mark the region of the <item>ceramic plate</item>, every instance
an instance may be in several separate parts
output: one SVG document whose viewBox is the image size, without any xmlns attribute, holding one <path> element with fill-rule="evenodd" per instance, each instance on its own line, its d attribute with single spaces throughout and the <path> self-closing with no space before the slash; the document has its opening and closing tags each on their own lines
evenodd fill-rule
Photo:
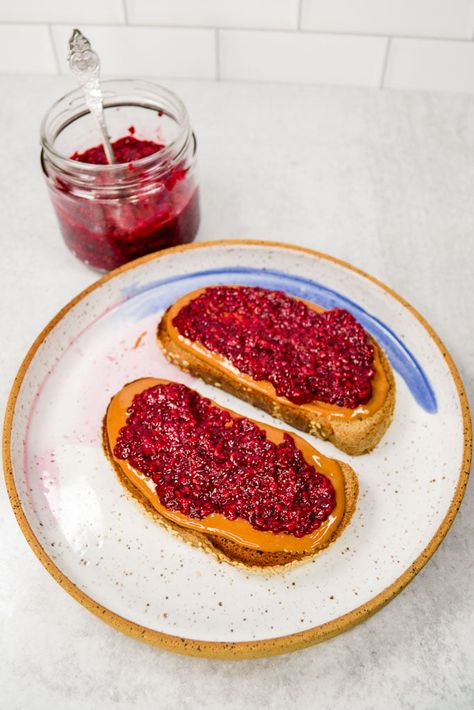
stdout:
<svg viewBox="0 0 474 710">
<path fill-rule="evenodd" d="M 343 631 L 373 613 L 403 588 L 433 553 L 448 530 L 461 501 L 469 470 L 469 417 L 463 387 L 453 364 L 434 332 L 410 306 L 382 284 L 350 266 L 322 254 L 279 244 L 251 242 L 217 242 L 170 250 L 144 258 L 104 277 L 63 309 L 38 338 L 23 363 L 11 394 L 6 417 L 5 460 L 7 486 L 22 530 L 41 561 L 63 587 L 89 609 L 124 632 L 178 652 L 215 657 L 254 657 L 300 648 Z M 265 422 L 276 423 L 269 415 L 176 369 L 165 360 L 156 343 L 155 330 L 162 311 L 184 293 L 209 284 L 246 284 L 282 290 L 326 307 L 341 306 L 350 310 L 385 348 L 396 374 L 397 399 L 393 424 L 374 452 L 357 458 L 344 455 L 328 443 L 305 436 L 325 454 L 350 462 L 360 477 L 360 500 L 352 523 L 333 545 L 306 564 L 272 576 L 247 572 L 224 563 L 172 536 L 158 524 L 124 491 L 102 450 L 100 425 L 110 399 L 125 383 L 146 375 L 181 381 L 237 412 Z"/>
</svg>

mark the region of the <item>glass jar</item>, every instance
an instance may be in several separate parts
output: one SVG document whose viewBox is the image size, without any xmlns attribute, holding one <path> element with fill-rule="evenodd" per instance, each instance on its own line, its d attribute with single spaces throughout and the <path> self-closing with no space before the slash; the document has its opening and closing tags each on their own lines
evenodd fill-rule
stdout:
<svg viewBox="0 0 474 710">
<path fill-rule="evenodd" d="M 93 118 L 87 109 L 81 88 L 70 92 L 54 104 L 44 118 L 41 127 L 42 167 L 64 240 L 72 252 L 81 260 L 97 270 L 107 271 L 135 258 L 157 250 L 192 241 L 197 233 L 200 219 L 199 194 L 196 179 L 196 142 L 185 106 L 175 94 L 156 84 L 140 80 L 111 80 L 102 82 L 105 115 L 112 144 L 127 136 L 129 141 L 151 141 L 157 144 L 157 151 L 133 161 L 110 164 L 97 164 L 97 160 L 82 162 L 86 153 L 101 151 L 99 133 Z"/>
</svg>

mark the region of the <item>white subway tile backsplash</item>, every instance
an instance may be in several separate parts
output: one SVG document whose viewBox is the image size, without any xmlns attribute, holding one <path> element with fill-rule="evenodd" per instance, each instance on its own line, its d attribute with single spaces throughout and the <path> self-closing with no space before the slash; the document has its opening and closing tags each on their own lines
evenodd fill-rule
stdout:
<svg viewBox="0 0 474 710">
<path fill-rule="evenodd" d="M 461 42 L 438 40 L 392 39 L 388 60 L 384 86 L 390 88 L 414 89 L 440 91 L 474 92 L 474 42 Z"/>
<path fill-rule="evenodd" d="M 387 43 L 386 38 L 339 35 L 321 35 L 305 33 L 242 31 L 222 30 L 219 34 L 221 78 L 226 79 L 277 81 L 342 85 L 370 86 L 375 87 L 380 83 Z"/>
<path fill-rule="evenodd" d="M 422 90 L 474 92 L 474 0 L 75 0 L 0 0 L 0 73 L 56 74 L 58 70 L 67 74 L 67 45 L 73 26 L 79 26 L 100 54 L 104 76 L 152 76 L 170 78 L 250 80 L 376 87 Z"/>
<path fill-rule="evenodd" d="M 270 29 L 296 29 L 298 21 L 299 0 L 126 0 L 129 22 L 139 24 L 150 24 L 184 26 L 201 26 Z"/>
<path fill-rule="evenodd" d="M 70 23 L 75 26 L 80 23 L 123 23 L 125 19 L 124 9 L 122 0 L 17 0 L 0 2 L 0 22 L 32 22 L 57 23 Z"/>
<path fill-rule="evenodd" d="M 57 74 L 57 69 L 53 51 L 47 26 L 26 24 L 20 25 L 10 24 L 8 25 L 0 25 L 0 73 Z"/>
<path fill-rule="evenodd" d="M 129 20 L 131 23 L 203 27 L 236 27 L 260 29 L 296 29 L 298 24 L 299 0 L 139 0 L 126 0 Z"/>
<path fill-rule="evenodd" d="M 88 25 L 80 27 L 101 57 L 102 70 L 105 75 L 138 76 L 152 76 L 174 78 L 193 78 L 212 79 L 216 77 L 215 40 L 215 30 L 202 29 L 142 27 L 111 27 L 95 25 Z M 62 73 L 67 73 L 67 43 L 72 29 L 68 26 L 53 26 L 52 30 Z"/>
<path fill-rule="evenodd" d="M 387 34 L 392 35 L 451 38 L 471 38 L 474 30 L 474 0 L 302 0 L 302 28 L 310 30 L 342 32 Z"/>
</svg>

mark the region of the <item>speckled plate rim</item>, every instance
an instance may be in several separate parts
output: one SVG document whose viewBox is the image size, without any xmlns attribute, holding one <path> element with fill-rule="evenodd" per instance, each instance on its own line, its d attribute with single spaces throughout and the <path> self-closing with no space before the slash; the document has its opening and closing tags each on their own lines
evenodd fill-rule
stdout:
<svg viewBox="0 0 474 710">
<path fill-rule="evenodd" d="M 6 409 L 3 433 L 3 459 L 6 487 L 15 516 L 26 539 L 35 554 L 52 577 L 74 598 L 90 611 L 118 630 L 130 636 L 153 645 L 181 654 L 207 658 L 226 659 L 246 659 L 270 656 L 293 651 L 321 642 L 353 627 L 375 613 L 394 598 L 419 572 L 435 552 L 446 535 L 459 509 L 468 481 L 471 463 L 472 447 L 472 428 L 468 401 L 462 381 L 451 356 L 434 330 L 422 316 L 404 299 L 388 286 L 360 269 L 344 261 L 312 249 L 272 241 L 229 239 L 179 246 L 151 254 L 131 262 L 107 274 L 85 289 L 60 310 L 35 340 L 24 359 L 13 382 Z M 331 621 L 300 632 L 275 638 L 231 643 L 204 641 L 166 634 L 130 621 L 98 603 L 78 588 L 55 564 L 45 551 L 29 524 L 21 504 L 15 483 L 11 458 L 11 431 L 18 394 L 33 357 L 44 340 L 51 331 L 74 306 L 108 281 L 127 270 L 132 270 L 142 263 L 159 259 L 177 252 L 231 246 L 271 247 L 302 252 L 334 263 L 358 274 L 375 284 L 408 309 L 423 326 L 439 349 L 449 368 L 459 396 L 464 432 L 463 457 L 458 480 L 448 511 L 433 537 L 421 553 L 396 581 L 366 603 Z"/>
</svg>

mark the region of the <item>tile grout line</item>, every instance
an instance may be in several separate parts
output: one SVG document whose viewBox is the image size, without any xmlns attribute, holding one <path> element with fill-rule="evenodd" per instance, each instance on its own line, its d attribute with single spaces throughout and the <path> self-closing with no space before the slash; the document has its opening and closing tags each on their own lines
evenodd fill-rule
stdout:
<svg viewBox="0 0 474 710">
<path fill-rule="evenodd" d="M 384 88 L 384 85 L 386 77 L 388 63 L 391 47 L 392 37 L 387 37 L 387 43 L 381 74 L 379 86 L 378 88 L 380 89 Z"/>
<path fill-rule="evenodd" d="M 122 5 L 125 23 L 125 25 L 129 25 L 130 24 L 129 21 L 127 4 L 127 0 L 122 0 Z"/>
<path fill-rule="evenodd" d="M 48 23 L 47 27 L 52 50 L 56 66 L 56 74 L 61 75 L 60 63 L 58 54 L 55 42 L 52 29 L 52 24 Z"/>
<path fill-rule="evenodd" d="M 302 18 L 303 8 L 303 0 L 299 0 L 298 10 L 297 25 L 297 30 L 301 31 Z"/>
<path fill-rule="evenodd" d="M 218 82 L 221 78 L 220 61 L 220 43 L 219 30 L 217 27 L 215 30 L 215 59 L 216 79 Z"/>
<path fill-rule="evenodd" d="M 121 28 L 152 29 L 158 30 L 162 29 L 189 30 L 223 30 L 233 32 L 250 32 L 296 34 L 297 30 L 290 28 L 271 27 L 267 28 L 251 27 L 219 27 L 208 25 L 178 25 L 174 24 L 164 25 L 136 23 L 100 22 L 84 22 L 82 26 L 110 28 L 112 27 Z M 303 35 L 372 38 L 382 38 L 399 39 L 411 41 L 444 42 L 471 44 L 474 37 L 463 37 L 420 35 L 410 35 L 370 32 L 351 32 L 343 30 L 330 30 L 304 29 L 300 28 L 298 32 Z M 0 26 L 44 26 L 48 24 L 59 27 L 70 26 L 70 24 L 63 22 L 26 21 L 22 22 L 6 21 L 0 20 Z"/>
</svg>

